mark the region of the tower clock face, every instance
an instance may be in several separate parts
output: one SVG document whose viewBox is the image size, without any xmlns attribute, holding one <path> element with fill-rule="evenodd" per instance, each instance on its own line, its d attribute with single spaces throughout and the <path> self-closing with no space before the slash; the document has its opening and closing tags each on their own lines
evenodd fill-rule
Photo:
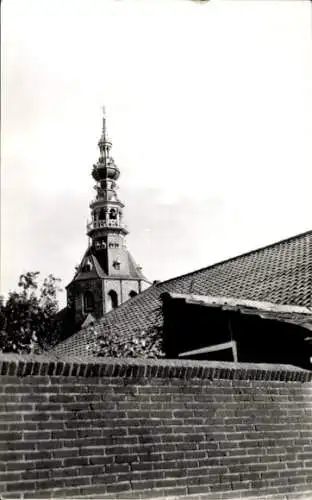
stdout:
<svg viewBox="0 0 312 500">
<path fill-rule="evenodd" d="M 118 256 L 113 262 L 113 266 L 116 270 L 120 270 L 120 260 Z"/>
</svg>

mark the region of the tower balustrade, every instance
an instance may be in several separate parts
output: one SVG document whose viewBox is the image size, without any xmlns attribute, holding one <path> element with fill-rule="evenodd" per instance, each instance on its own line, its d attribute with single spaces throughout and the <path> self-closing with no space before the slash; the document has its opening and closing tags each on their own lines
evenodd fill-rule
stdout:
<svg viewBox="0 0 312 500">
<path fill-rule="evenodd" d="M 126 225 L 122 223 L 117 220 L 95 220 L 93 221 L 89 221 L 87 224 L 87 231 L 94 230 L 92 229 L 111 228 L 116 228 L 127 229 L 127 225 Z"/>
</svg>

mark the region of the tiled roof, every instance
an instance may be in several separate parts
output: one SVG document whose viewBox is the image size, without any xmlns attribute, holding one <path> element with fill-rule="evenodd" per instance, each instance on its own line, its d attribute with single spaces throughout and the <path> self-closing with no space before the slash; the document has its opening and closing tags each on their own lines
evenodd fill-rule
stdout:
<svg viewBox="0 0 312 500">
<path fill-rule="evenodd" d="M 244 254 L 213 265 L 154 285 L 107 314 L 97 324 L 97 331 L 102 332 L 113 330 L 117 332 L 121 343 L 127 342 L 127 337 L 137 329 L 143 330 L 162 321 L 160 313 L 161 305 L 160 295 L 165 292 L 228 297 L 270 302 L 274 304 L 295 305 L 312 309 L 312 230 L 305 233 Z M 86 347 L 90 340 L 90 334 L 85 330 L 81 330 L 54 348 L 53 353 L 61 355 L 87 355 Z"/>
</svg>

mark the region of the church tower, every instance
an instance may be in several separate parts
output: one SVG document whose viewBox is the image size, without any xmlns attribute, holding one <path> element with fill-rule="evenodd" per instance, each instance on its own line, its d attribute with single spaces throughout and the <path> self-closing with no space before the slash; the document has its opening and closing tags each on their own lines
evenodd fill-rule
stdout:
<svg viewBox="0 0 312 500">
<path fill-rule="evenodd" d="M 150 284 L 142 273 L 141 267 L 137 265 L 126 247 L 125 236 L 129 233 L 123 221 L 123 214 L 124 204 L 119 200 L 116 190 L 116 182 L 121 174 L 111 155 L 112 142 L 107 138 L 105 110 L 103 110 L 102 134 L 98 143 L 100 154 L 98 161 L 93 167 L 92 176 L 96 182 L 95 188 L 96 194 L 95 199 L 90 203 L 91 215 L 91 220 L 87 225 L 87 233 L 89 240 L 89 246 L 80 264 L 76 269 L 76 273 L 73 279 L 67 287 L 67 305 L 73 315 L 76 326 L 81 326 L 88 317 L 97 319 L 147 288 Z"/>
</svg>

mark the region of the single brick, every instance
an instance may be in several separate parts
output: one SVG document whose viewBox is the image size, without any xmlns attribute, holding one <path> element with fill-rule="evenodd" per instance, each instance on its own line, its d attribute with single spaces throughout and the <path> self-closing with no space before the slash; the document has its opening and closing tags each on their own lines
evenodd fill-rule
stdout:
<svg viewBox="0 0 312 500">
<path fill-rule="evenodd" d="M 61 441 L 55 441 L 49 440 L 47 441 L 38 441 L 37 444 L 37 449 L 40 450 L 51 450 L 58 449 L 62 448 L 63 445 Z"/>
<path fill-rule="evenodd" d="M 167 472 L 169 471 L 165 471 L 159 470 L 161 471 L 153 470 L 151 471 L 141 471 L 138 477 L 141 478 L 139 479 L 144 481 L 148 480 L 152 480 L 164 478 L 167 476 Z M 131 480 L 137 479 L 137 476 L 133 474 L 132 475 Z"/>
<path fill-rule="evenodd" d="M 73 477 L 64 480 L 64 486 L 66 487 L 68 487 L 81 486 L 79 487 L 91 485 L 91 477 Z"/>
<path fill-rule="evenodd" d="M 117 455 L 115 458 L 116 465 L 117 464 L 130 463 L 137 462 L 138 460 L 138 456 L 136 455 Z M 152 459 L 154 457 L 148 456 Z M 147 458 L 144 459 L 147 460 Z"/>
<path fill-rule="evenodd" d="M 114 459 L 113 456 L 106 457 L 108 456 L 100 456 L 96 457 L 89 457 L 88 459 L 88 463 L 91 465 L 104 465 L 112 463 Z"/>
<path fill-rule="evenodd" d="M 131 464 L 131 467 L 133 471 L 148 471 L 153 469 L 153 464 L 152 462 L 136 463 L 135 462 Z M 162 468 L 163 466 L 165 464 L 162 464 Z"/>
<path fill-rule="evenodd" d="M 47 440 L 51 438 L 50 432 L 45 431 L 25 432 L 26 429 L 24 429 L 24 432 L 23 439 L 26 441 L 30 440 L 31 441 Z"/>
<path fill-rule="evenodd" d="M 61 460 L 57 460 L 54 459 L 50 460 L 45 460 L 34 462 L 33 461 L 32 466 L 36 469 L 46 469 L 59 468 L 63 466 L 63 464 Z"/>
<path fill-rule="evenodd" d="M 36 448 L 36 442 L 18 441 L 14 441 L 16 442 L 9 442 L 5 444 L 7 449 L 9 449 L 15 451 L 24 451 L 35 450 Z"/>
<path fill-rule="evenodd" d="M 6 404 L 4 408 L 5 410 L 5 411 L 9 412 L 13 411 L 14 412 L 32 412 L 33 410 L 33 405 L 31 404 L 20 404 L 15 402 L 14 404 Z"/>
<path fill-rule="evenodd" d="M 46 394 L 33 394 L 29 395 L 22 395 L 20 398 L 20 400 L 23 404 L 23 402 L 27 402 L 26 403 L 30 401 L 32 403 L 43 403 L 48 401 L 48 395 Z"/>
<path fill-rule="evenodd" d="M 168 496 L 177 495 L 182 497 L 188 493 L 188 489 L 185 487 L 179 487 L 175 488 L 175 487 L 173 488 L 166 488 L 163 492 L 163 494 L 165 494 Z"/>
<path fill-rule="evenodd" d="M 17 459 L 12 462 L 7 462 L 5 466 L 7 471 L 22 471 L 29 470 L 33 468 L 33 463 L 31 462 L 25 462 L 22 458 L 20 455 Z"/>
<path fill-rule="evenodd" d="M 113 474 L 104 474 L 100 476 L 96 476 L 91 478 L 92 484 L 97 484 L 95 485 L 103 484 L 107 485 L 108 484 L 116 483 L 117 481 L 117 476 Z"/>
<path fill-rule="evenodd" d="M 1 482 L 18 481 L 19 481 L 23 478 L 21 474 L 22 473 L 16 473 L 10 472 L 4 473 L 6 472 L 1 472 L 0 479 Z"/>
<path fill-rule="evenodd" d="M 76 468 L 77 475 L 82 476 L 89 476 L 96 477 L 96 476 L 104 473 L 104 466 L 92 465 L 87 465 L 89 466 L 84 466 L 77 469 Z"/>
<path fill-rule="evenodd" d="M 65 458 L 64 461 L 64 466 L 66 467 L 79 466 L 83 466 L 88 465 L 88 458 L 82 457 L 74 457 L 70 458 Z"/>
<path fill-rule="evenodd" d="M 49 471 L 47 470 L 28 470 L 21 473 L 21 475 L 22 479 L 27 480 L 47 479 L 49 478 Z"/>
<path fill-rule="evenodd" d="M 54 478 L 60 478 L 77 477 L 77 469 L 76 467 L 70 468 L 66 467 L 68 468 L 62 467 L 64 468 L 56 469 L 51 469 L 49 472 L 49 476 L 47 477 Z"/>
<path fill-rule="evenodd" d="M 18 500 L 22 498 L 22 494 L 23 496 L 23 498 L 30 498 L 29 495 L 28 497 L 26 492 L 24 495 L 21 493 L 5 493 L 4 495 L 3 493 L 1 500 Z"/>
<path fill-rule="evenodd" d="M 22 421 L 22 416 L 21 414 L 11 413 L 0 413 L 0 422 L 4 423 L 5 422 L 9 422 L 9 423 L 13 422 L 17 422 Z"/>
<path fill-rule="evenodd" d="M 54 493 L 46 491 L 44 492 L 39 492 L 29 493 L 25 492 L 25 493 L 23 496 L 23 500 L 47 500 L 51 498 L 53 494 Z"/>
<path fill-rule="evenodd" d="M 154 479 L 146 480 L 133 479 L 131 482 L 131 483 L 133 490 L 140 492 L 140 490 L 146 490 L 153 489 L 154 492 L 155 486 L 155 481 Z"/>
<path fill-rule="evenodd" d="M 129 464 L 108 464 L 106 465 L 105 466 L 105 473 L 114 474 L 118 474 L 126 472 L 129 472 L 130 468 Z"/>
<path fill-rule="evenodd" d="M 62 439 L 75 439 L 77 436 L 77 431 L 63 430 L 59 430 L 57 431 L 52 431 L 51 434 L 51 439 L 57 439 L 55 440 Z"/>
<path fill-rule="evenodd" d="M 31 481 L 29 482 L 21 482 L 7 483 L 6 488 L 8 492 L 17 492 L 32 491 L 36 491 L 36 487 L 35 482 Z"/>
<path fill-rule="evenodd" d="M 29 422 L 15 422 L 13 423 L 9 423 L 9 430 L 12 431 L 20 431 L 24 432 L 33 431 L 35 432 L 38 428 L 38 424 Z"/>
<path fill-rule="evenodd" d="M 39 450 L 41 451 L 36 451 L 28 453 L 25 453 L 25 460 L 32 460 L 30 461 L 41 460 L 49 459 L 51 458 L 51 454 L 49 451 L 45 451 Z"/>
<path fill-rule="evenodd" d="M 62 405 L 58 404 L 39 403 L 35 405 L 35 411 L 42 412 L 54 412 L 61 411 L 62 409 Z"/>
<path fill-rule="evenodd" d="M 29 414 L 23 414 L 23 418 L 25 422 L 31 421 L 32 422 L 41 422 L 49 420 L 50 416 L 48 413 L 33 413 Z"/>
<path fill-rule="evenodd" d="M 101 446 L 103 447 L 80 447 L 79 449 L 79 453 L 77 453 L 81 456 L 99 456 L 104 454 L 105 452 L 105 447 Z"/>
<path fill-rule="evenodd" d="M 36 491 L 44 490 L 49 489 L 60 488 L 64 486 L 64 481 L 61 479 L 50 479 L 46 480 L 38 481 L 36 483 Z"/>
</svg>

